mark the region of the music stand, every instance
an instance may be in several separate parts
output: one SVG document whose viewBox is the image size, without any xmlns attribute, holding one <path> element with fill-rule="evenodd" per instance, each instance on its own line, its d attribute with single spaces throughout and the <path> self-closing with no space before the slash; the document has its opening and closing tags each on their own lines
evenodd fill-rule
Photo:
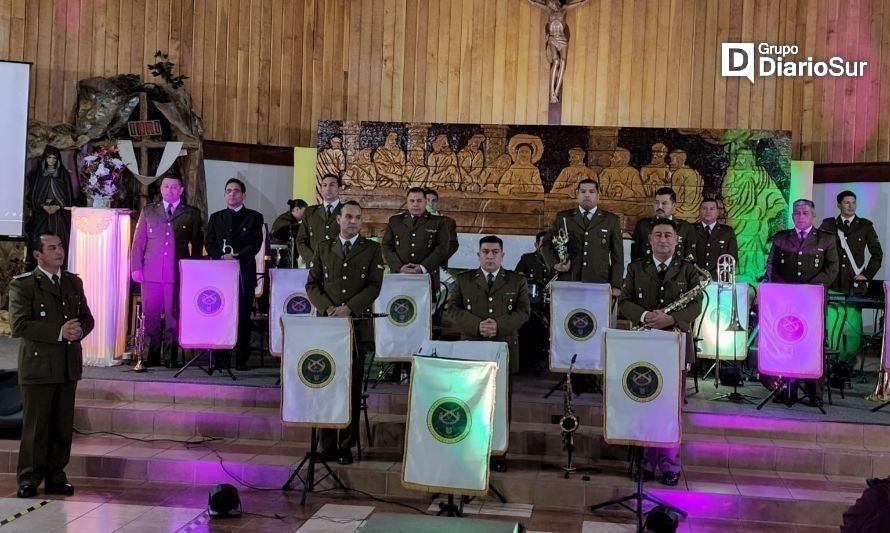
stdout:
<svg viewBox="0 0 890 533">
<path fill-rule="evenodd" d="M 287 492 L 294 490 L 292 483 L 297 478 L 303 483 L 303 491 L 300 504 L 305 505 L 308 494 L 315 491 L 315 487 L 330 476 L 335 482 L 337 487 L 348 493 L 349 490 L 327 463 L 318 451 L 318 439 L 317 428 L 313 426 L 311 429 L 310 444 L 310 449 L 294 471 L 282 487 L 282 490 Z M 327 473 L 323 476 L 317 479 L 315 477 L 315 468 L 318 464 L 322 465 Z M 299 473 L 305 464 L 306 472 L 305 477 Z"/>
<path fill-rule="evenodd" d="M 213 352 L 213 349 L 202 348 L 197 350 L 197 354 L 195 355 L 187 362 L 174 374 L 174 378 L 178 378 L 184 371 L 194 364 L 199 369 L 204 372 L 209 376 L 212 376 L 215 371 L 221 373 L 225 372 L 230 376 L 232 380 L 237 380 L 236 376 L 231 372 L 231 368 L 228 366 L 217 366 Z M 196 361 L 206 354 L 209 354 L 209 364 L 206 368 Z"/>
</svg>

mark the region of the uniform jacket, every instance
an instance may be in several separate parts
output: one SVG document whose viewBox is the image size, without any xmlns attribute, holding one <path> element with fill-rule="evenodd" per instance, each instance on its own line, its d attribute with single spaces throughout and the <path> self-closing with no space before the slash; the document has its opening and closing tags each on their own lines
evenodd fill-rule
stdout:
<svg viewBox="0 0 890 533">
<path fill-rule="evenodd" d="M 452 218 L 444 215 L 440 215 L 443 219 L 445 227 L 450 237 L 448 243 L 448 251 L 446 261 L 447 265 L 447 259 L 449 259 L 455 254 L 459 247 L 458 236 L 457 232 L 456 221 Z"/>
<path fill-rule="evenodd" d="M 320 243 L 315 255 L 310 263 L 309 273 L 306 288 L 310 300 L 323 317 L 328 307 L 333 306 L 347 305 L 355 316 L 370 313 L 373 303 L 378 296 L 382 287 L 384 268 L 380 245 L 360 235 L 350 249 L 348 256 L 344 256 L 342 246 L 338 238 Z M 362 320 L 354 322 L 356 338 L 360 341 L 373 341 L 373 329 L 372 320 Z"/>
<path fill-rule="evenodd" d="M 693 263 L 675 256 L 664 275 L 663 281 L 659 281 L 659 275 L 653 259 L 644 259 L 628 264 L 627 273 L 618 302 L 618 309 L 620 314 L 631 321 L 633 325 L 639 325 L 644 312 L 662 309 L 679 299 L 682 294 L 694 288 L 701 280 L 700 274 Z M 695 320 L 701 312 L 703 295 L 699 295 L 685 307 L 670 313 L 681 331 L 689 333 Z M 685 349 L 685 359 L 688 364 L 695 361 L 694 344 L 687 338 Z"/>
<path fill-rule="evenodd" d="M 862 267 L 865 261 L 865 249 L 867 248 L 871 256 L 861 274 L 870 280 L 874 278 L 881 267 L 883 255 L 881 245 L 873 224 L 870 220 L 856 216 L 850 223 L 850 228 L 845 233 L 847 243 L 858 266 Z M 839 274 L 830 288 L 839 292 L 850 293 L 853 288 L 853 279 L 855 275 L 851 262 L 840 243 L 840 237 L 837 236 L 837 251 L 840 263 Z M 838 227 L 842 227 L 842 222 L 839 216 L 835 218 L 825 218 L 820 225 L 819 229 L 836 235 Z"/>
<path fill-rule="evenodd" d="M 445 264 L 449 255 L 449 243 L 451 238 L 447 223 L 444 217 L 424 212 L 415 222 L 407 211 L 391 216 L 387 225 L 382 242 L 383 248 L 383 256 L 391 271 L 397 274 L 404 264 L 412 263 L 422 265 L 431 276 L 434 295 L 439 291 L 439 268 Z"/>
<path fill-rule="evenodd" d="M 623 243 L 619 217 L 598 207 L 588 222 L 578 208 L 561 211 L 557 214 L 542 248 L 545 260 L 551 265 L 558 263 L 559 259 L 551 239 L 564 227 L 569 231 L 568 255 L 571 262 L 570 271 L 560 274 L 558 279 L 562 281 L 578 281 L 594 283 L 607 283 L 616 288 L 621 286 L 624 267 Z"/>
<path fill-rule="evenodd" d="M 9 320 L 13 336 L 21 338 L 18 356 L 19 383 L 23 385 L 54 384 L 80 380 L 82 372 L 82 351 L 80 341 L 58 340 L 62 326 L 68 319 L 78 318 L 85 338 L 94 328 L 94 319 L 87 304 L 82 281 L 77 275 L 62 270 L 59 289 L 55 288 L 52 283 L 40 269 L 35 270 L 15 277 L 10 284 L 9 309 Z"/>
<path fill-rule="evenodd" d="M 634 261 L 651 257 L 651 247 L 649 243 L 649 237 L 657 217 L 649 217 L 638 220 L 634 231 L 634 242 L 631 249 L 631 260 Z M 679 240 L 675 256 L 685 259 L 689 252 L 688 248 L 694 239 L 694 231 L 691 224 L 674 216 L 673 220 L 678 227 L 678 234 Z"/>
<path fill-rule="evenodd" d="M 695 264 L 711 273 L 712 279 L 716 279 L 717 260 L 720 255 L 728 254 L 738 260 L 738 246 L 735 232 L 730 226 L 716 222 L 709 236 L 702 222 L 697 222 L 693 227 L 693 236 L 687 248 L 687 253 L 691 253 L 695 258 Z"/>
<path fill-rule="evenodd" d="M 332 211 L 331 216 L 327 215 L 324 204 L 320 204 L 307 207 L 296 238 L 296 245 L 299 256 L 307 263 L 311 261 L 319 244 L 329 240 L 337 240 L 340 230 L 336 218 L 343 204 L 341 200 Z"/>
<path fill-rule="evenodd" d="M 162 201 L 145 205 L 140 215 L 136 228 L 131 252 L 130 265 L 131 272 L 142 270 L 145 282 L 154 282 L 173 283 L 178 277 L 178 260 L 190 258 L 197 259 L 202 257 L 204 244 L 201 214 L 197 209 L 180 202 L 173 214 L 173 218 L 168 222 Z"/>
<path fill-rule="evenodd" d="M 836 240 L 836 236 L 813 227 L 807 235 L 803 243 L 799 243 L 799 236 L 795 229 L 781 231 L 776 234 L 766 264 L 766 280 L 775 283 L 820 284 L 829 287 L 838 275 L 839 267 Z"/>
<path fill-rule="evenodd" d="M 232 246 L 234 253 L 238 254 L 240 268 L 242 292 L 252 292 L 257 285 L 256 266 L 256 254 L 260 251 L 263 241 L 263 217 L 259 212 L 243 207 L 244 212 L 238 224 L 234 224 L 233 218 L 234 212 L 227 208 L 214 213 L 209 217 L 206 241 L 206 249 L 210 258 L 219 259 L 224 255 L 222 248 L 224 239 L 227 246 Z"/>
<path fill-rule="evenodd" d="M 451 321 L 459 331 L 463 340 L 481 340 L 510 341 L 516 337 L 521 326 L 528 320 L 530 313 L 530 303 L 526 279 L 521 275 L 502 268 L 495 279 L 491 290 L 489 290 L 486 276 L 480 268 L 466 271 L 458 275 L 446 306 L 445 318 Z M 479 323 L 488 318 L 493 318 L 498 324 L 498 336 L 492 339 L 479 336 Z"/>
<path fill-rule="evenodd" d="M 550 282 L 555 273 L 546 263 L 542 256 L 541 250 L 523 254 L 518 262 L 514 272 L 525 277 L 528 283 L 536 283 L 538 287 L 539 293 L 532 301 L 537 304 L 541 299 L 541 293 L 546 285 Z"/>
</svg>

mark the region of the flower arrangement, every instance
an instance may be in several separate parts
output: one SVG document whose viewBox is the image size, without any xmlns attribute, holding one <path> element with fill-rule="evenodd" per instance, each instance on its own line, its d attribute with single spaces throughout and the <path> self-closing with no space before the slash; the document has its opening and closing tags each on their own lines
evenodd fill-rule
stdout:
<svg viewBox="0 0 890 533">
<path fill-rule="evenodd" d="M 84 179 L 84 193 L 91 197 L 103 197 L 110 198 L 116 194 L 121 182 L 125 165 L 121 158 L 116 144 L 101 145 L 91 153 L 83 158 L 81 169 L 81 173 Z"/>
</svg>

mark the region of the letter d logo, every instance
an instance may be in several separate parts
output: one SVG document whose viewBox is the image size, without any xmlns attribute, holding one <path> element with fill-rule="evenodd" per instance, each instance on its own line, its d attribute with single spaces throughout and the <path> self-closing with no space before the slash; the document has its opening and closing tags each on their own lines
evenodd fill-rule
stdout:
<svg viewBox="0 0 890 533">
<path fill-rule="evenodd" d="M 721 66 L 721 75 L 724 77 L 746 77 L 754 84 L 754 43 L 722 43 Z"/>
</svg>

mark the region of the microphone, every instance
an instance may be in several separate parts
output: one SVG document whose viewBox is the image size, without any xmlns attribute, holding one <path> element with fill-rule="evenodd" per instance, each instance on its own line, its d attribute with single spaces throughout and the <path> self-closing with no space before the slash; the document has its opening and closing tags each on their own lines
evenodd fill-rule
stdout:
<svg viewBox="0 0 890 533">
<path fill-rule="evenodd" d="M 357 315 L 353 319 L 367 319 L 382 318 L 390 316 L 386 313 L 363 313 L 365 314 Z"/>
</svg>

